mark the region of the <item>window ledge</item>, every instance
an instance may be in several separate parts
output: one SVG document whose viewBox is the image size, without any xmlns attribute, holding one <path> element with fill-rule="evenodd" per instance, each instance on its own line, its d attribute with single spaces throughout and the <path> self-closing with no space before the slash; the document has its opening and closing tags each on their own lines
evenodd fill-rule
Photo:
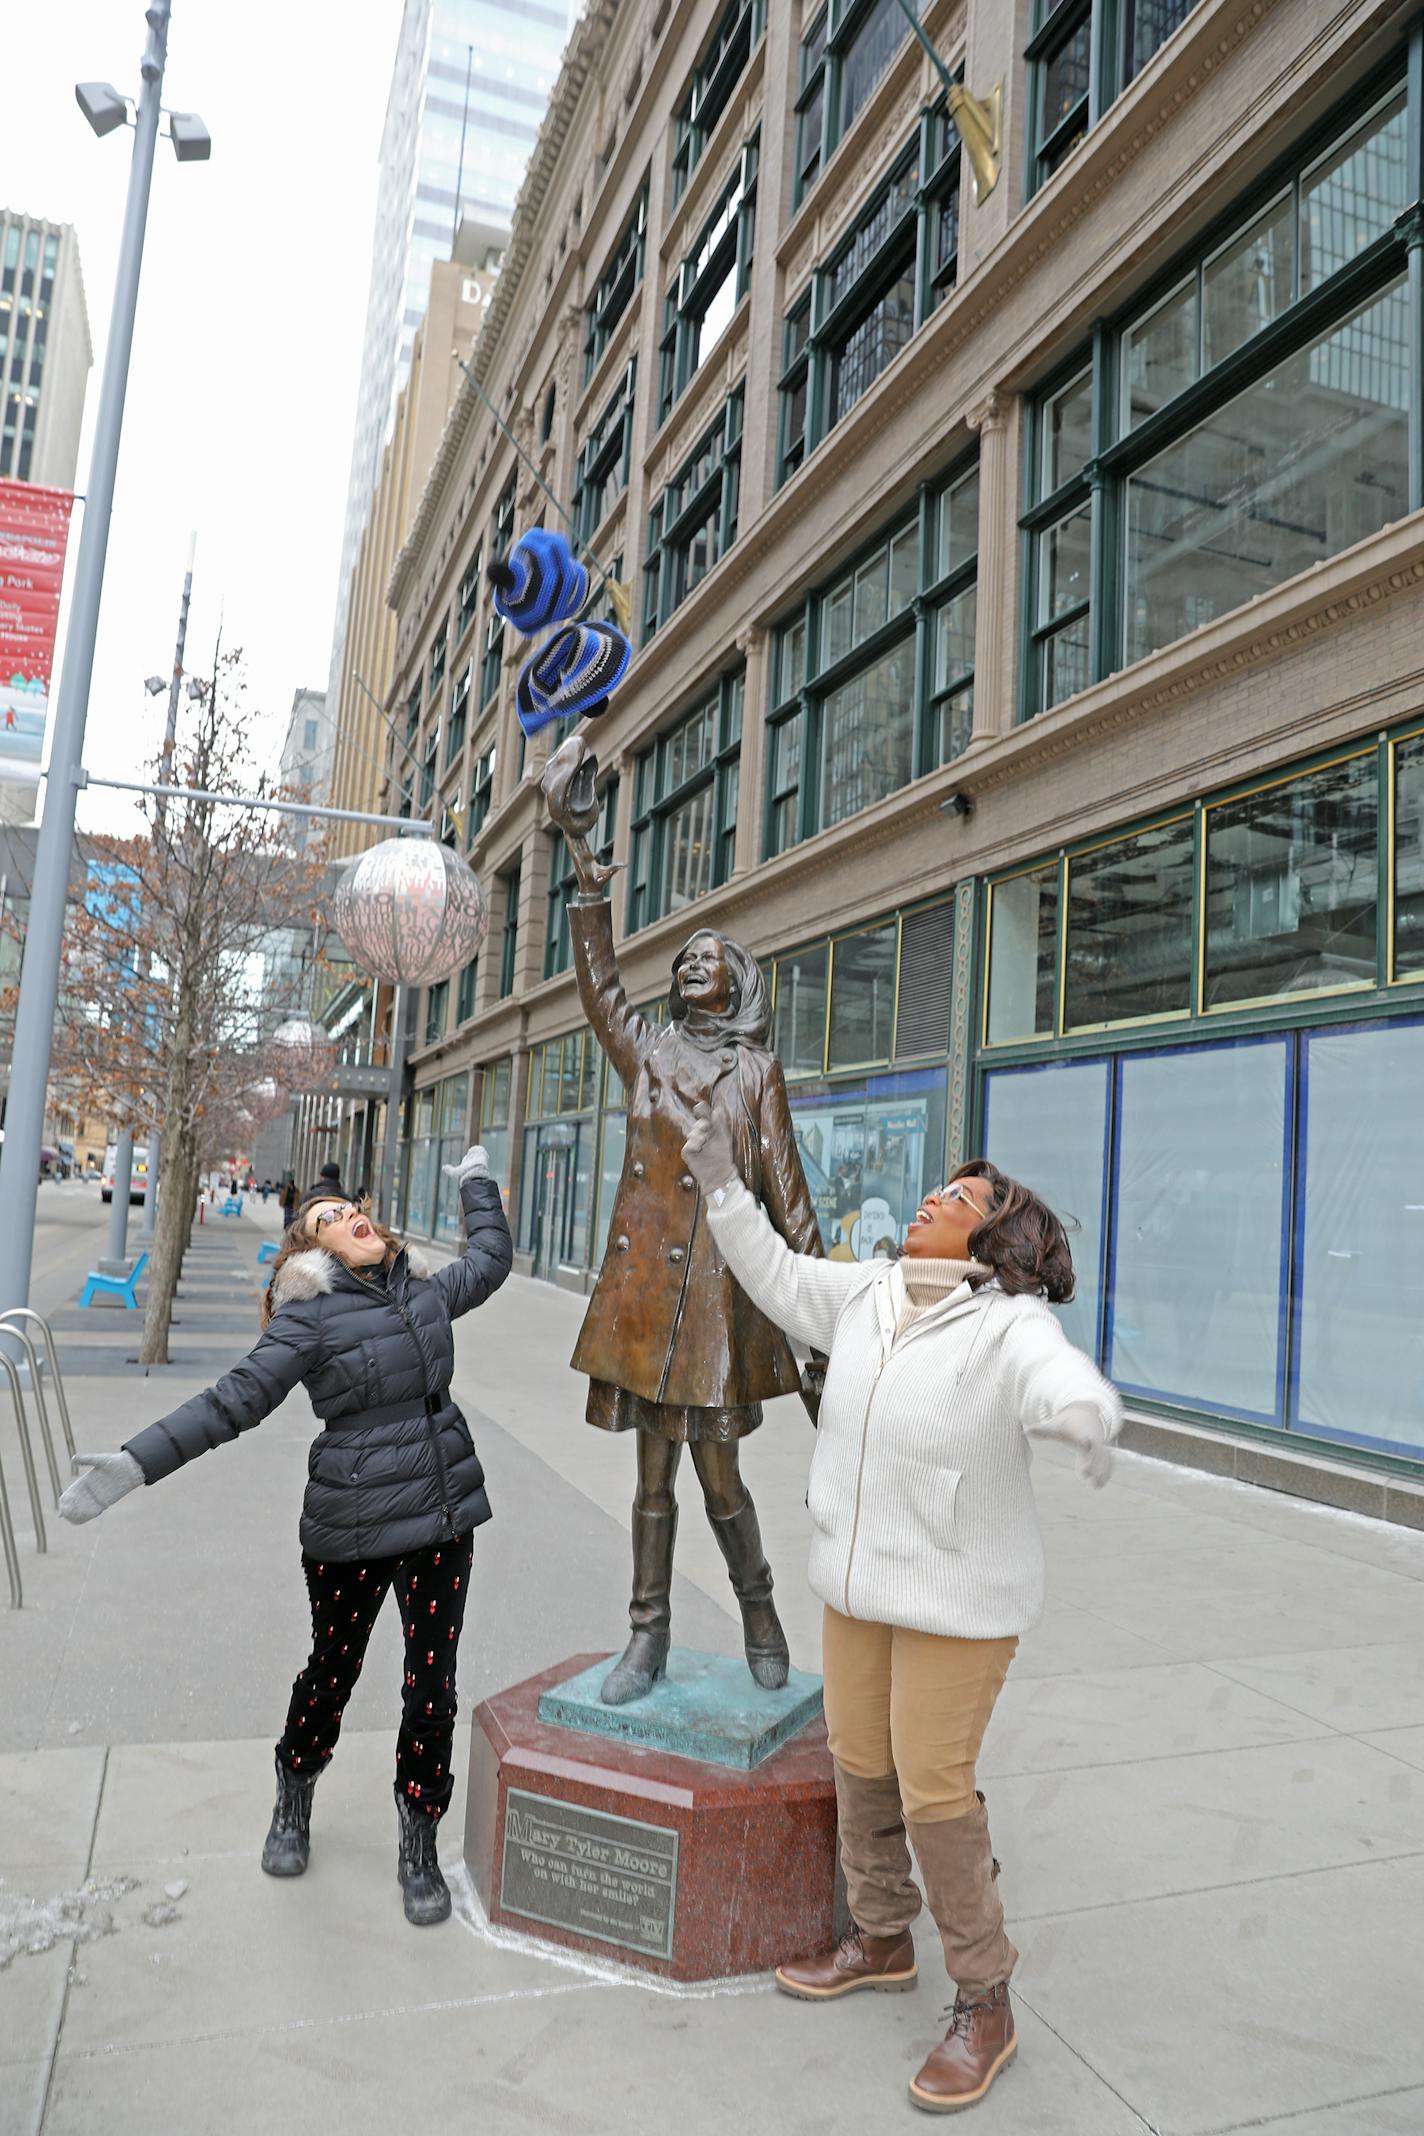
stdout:
<svg viewBox="0 0 1424 2136">
<path fill-rule="evenodd" d="M 942 92 L 938 76 L 918 41 L 907 32 L 905 42 L 782 232 L 775 248 L 787 298 L 795 299 L 806 276 L 836 241 L 883 172 L 884 160 L 904 145 L 922 106 L 932 104 Z M 920 20 L 951 71 L 966 39 L 963 0 L 932 0 Z"/>
<path fill-rule="evenodd" d="M 765 29 L 712 133 L 684 194 L 668 218 L 658 253 L 664 271 L 687 250 L 689 231 L 705 216 L 713 196 L 730 177 L 742 147 L 761 119 L 764 99 L 762 94 L 767 36 Z"/>
<path fill-rule="evenodd" d="M 954 762 L 962 783 L 977 799 L 1024 772 L 1167 708 L 1182 704 L 1246 671 L 1301 651 L 1322 633 L 1349 623 L 1401 594 L 1417 602 L 1424 587 L 1424 510 L 1407 515 L 1361 542 L 1094 685 L 1001 736 L 974 743 Z M 1311 728 L 1335 725 L 1339 706 L 1328 705 L 1311 717 L 1292 704 L 1279 709 L 1279 731 L 1293 740 L 1296 755 L 1309 753 Z M 1382 712 L 1376 692 L 1368 694 L 1368 727 L 1373 731 L 1398 715 Z M 1264 727 L 1256 738 L 1268 743 L 1274 730 Z M 1209 759 L 1199 767 L 1204 777 L 1214 770 Z M 1412 678 L 1398 677 L 1402 689 Z M 1114 805 L 1122 814 L 1122 795 Z"/>
</svg>

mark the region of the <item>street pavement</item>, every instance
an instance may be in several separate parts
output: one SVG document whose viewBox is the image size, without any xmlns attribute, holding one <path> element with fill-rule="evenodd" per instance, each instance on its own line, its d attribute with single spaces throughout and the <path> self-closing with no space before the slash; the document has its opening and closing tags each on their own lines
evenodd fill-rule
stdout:
<svg viewBox="0 0 1424 2136">
<path fill-rule="evenodd" d="M 313 1418 L 300 1396 L 259 1431 L 76 1531 L 50 1517 L 48 1555 L 34 1553 L 8 1417 L 0 1447 L 24 1550 L 25 1608 L 0 1618 L 0 2136 L 105 2136 L 162 2125 L 186 2136 L 339 2129 L 353 2136 L 462 2120 L 504 2132 L 812 2132 L 921 2126 L 904 2086 L 942 2027 L 943 1974 L 932 1929 L 921 1921 L 919 1991 L 816 2008 L 779 1998 L 765 1977 L 690 1994 L 490 1931 L 459 1865 L 468 1715 L 478 1698 L 579 1651 L 621 1645 L 633 1448 L 582 1425 L 582 1383 L 566 1368 L 583 1301 L 517 1278 L 459 1330 L 456 1384 L 487 1467 L 495 1520 L 480 1533 L 461 1661 L 460 1781 L 442 1845 L 458 1916 L 441 1930 L 411 1931 L 400 1916 L 389 1783 L 401 1664 L 395 1613 L 380 1622 L 337 1756 L 316 1794 L 312 1870 L 297 1883 L 266 1880 L 256 1866 L 271 1800 L 271 1748 L 308 1632 L 295 1529 Z M 987 2136 L 1226 2136 L 1417 2136 L 1424 2127 L 1424 2028 L 1419 2023 L 1424 1882 L 1424 1536 L 1129 1456 L 1099 1494 L 1051 1454 L 1037 1469 L 1050 1564 L 1050 1609 L 1015 1661 L 981 1763 L 1020 1968 L 1014 1984 L 1021 2052 L 971 2124 Z M 72 1305 L 104 1234 L 97 1189 L 44 1189 L 36 1247 L 37 1299 L 55 1310 L 80 1448 L 112 1448 L 237 1358 L 256 1332 L 256 1249 L 276 1207 L 222 1220 L 209 1208 L 186 1265 L 171 1369 L 145 1376 L 131 1364 L 137 1315 Z M 817 1667 L 819 1609 L 805 1588 L 807 1422 L 793 1401 L 776 1405 L 745 1452 L 796 1663 Z M 680 1644 L 736 1652 L 735 1608 L 687 1466 L 673 1617 Z M 4 1925 L 24 1916 L 31 1944 L 4 1963 Z"/>
</svg>

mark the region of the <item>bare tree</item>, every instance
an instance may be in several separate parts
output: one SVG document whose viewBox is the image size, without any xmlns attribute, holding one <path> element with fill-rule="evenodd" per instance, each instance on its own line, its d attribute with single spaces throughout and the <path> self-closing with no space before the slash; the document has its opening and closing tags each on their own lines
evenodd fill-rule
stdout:
<svg viewBox="0 0 1424 2136">
<path fill-rule="evenodd" d="M 280 929 L 321 928 L 322 854 L 311 842 L 298 852 L 280 815 L 180 796 L 147 803 L 148 836 L 93 842 L 87 892 L 71 911 L 54 1064 L 55 1075 L 113 1118 L 162 1133 L 159 1199 L 140 1362 L 167 1364 L 172 1304 L 193 1219 L 201 1164 L 242 1126 L 242 1094 L 262 1073 L 260 1045 L 274 1013 L 299 1004 L 271 1004 L 265 996 L 263 948 Z M 175 750 L 176 784 L 204 792 L 241 793 L 255 788 L 244 739 L 248 724 L 240 653 L 220 654 Z"/>
</svg>

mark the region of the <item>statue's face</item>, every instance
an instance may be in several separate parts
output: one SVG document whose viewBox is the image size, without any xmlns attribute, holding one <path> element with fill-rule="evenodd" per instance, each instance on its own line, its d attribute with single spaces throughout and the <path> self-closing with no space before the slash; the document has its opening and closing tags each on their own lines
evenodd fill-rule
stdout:
<svg viewBox="0 0 1424 2136">
<path fill-rule="evenodd" d="M 676 970 L 678 987 L 688 1006 L 714 1015 L 727 1012 L 731 1005 L 733 982 L 721 942 L 714 934 L 703 932 L 693 937 L 680 957 Z"/>
</svg>

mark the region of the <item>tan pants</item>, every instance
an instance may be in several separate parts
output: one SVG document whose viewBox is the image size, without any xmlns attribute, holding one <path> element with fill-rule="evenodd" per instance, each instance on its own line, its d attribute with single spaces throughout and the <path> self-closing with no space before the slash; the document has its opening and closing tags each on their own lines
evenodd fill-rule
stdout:
<svg viewBox="0 0 1424 2136">
<path fill-rule="evenodd" d="M 825 1711 L 831 1755 L 847 1774 L 866 1780 L 897 1774 L 904 1815 L 912 1824 L 941 1822 L 967 1815 L 976 1802 L 975 1768 L 982 1740 L 1018 1643 L 1017 1637 L 966 1640 L 854 1620 L 824 1607 L 822 1660 Z"/>
</svg>

